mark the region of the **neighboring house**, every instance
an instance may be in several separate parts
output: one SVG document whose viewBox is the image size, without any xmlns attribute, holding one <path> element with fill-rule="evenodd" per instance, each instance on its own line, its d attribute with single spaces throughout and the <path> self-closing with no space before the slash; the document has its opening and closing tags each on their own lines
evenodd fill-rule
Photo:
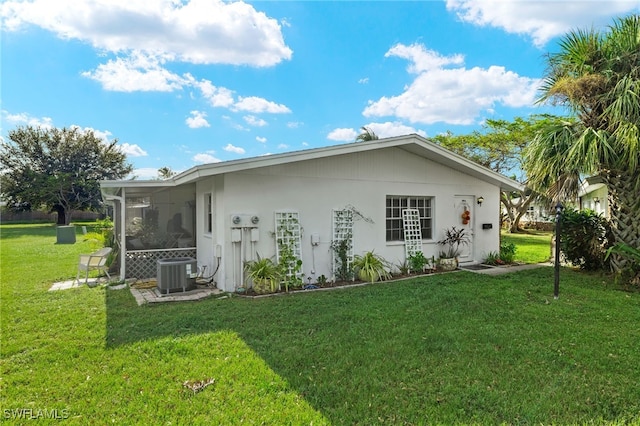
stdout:
<svg viewBox="0 0 640 426">
<path fill-rule="evenodd" d="M 553 218 L 553 213 L 549 214 L 548 210 L 546 205 L 540 202 L 534 201 L 527 207 L 527 211 L 524 213 L 520 219 L 521 224 L 522 223 L 547 222 L 551 222 Z M 504 215 L 508 214 L 506 208 L 502 204 L 501 210 Z M 520 198 L 515 198 L 511 201 L 515 204 L 519 203 Z"/>
<path fill-rule="evenodd" d="M 589 209 L 601 214 L 606 218 L 610 217 L 608 198 L 608 190 L 602 178 L 598 176 L 594 176 L 585 179 L 582 183 L 578 196 L 578 204 L 580 209 Z"/>
<path fill-rule="evenodd" d="M 349 237 L 352 244 L 351 256 L 373 250 L 395 266 L 406 260 L 405 238 L 413 238 L 410 244 L 421 248 L 426 257 L 437 256 L 442 248 L 436 242 L 443 237 L 444 229 L 453 226 L 467 228 L 473 237 L 460 258 L 461 262 L 473 263 L 483 260 L 489 252 L 499 252 L 500 212 L 500 190 L 523 190 L 519 183 L 470 161 L 415 134 L 404 136 L 196 166 L 166 180 L 144 181 L 129 180 L 101 181 L 103 198 L 114 205 L 116 236 L 125 254 L 120 257 L 120 277 L 146 278 L 155 276 L 157 258 L 194 257 L 203 276 L 212 276 L 219 288 L 229 291 L 245 286 L 242 264 L 258 256 L 279 258 L 284 243 L 302 262 L 300 277 L 314 283 L 322 274 L 330 279 L 334 276 L 335 265 L 331 243 Z M 407 207 L 416 208 L 419 214 L 419 233 L 404 233 L 402 213 Z M 470 211 L 470 221 L 461 218 L 465 210 Z"/>
</svg>

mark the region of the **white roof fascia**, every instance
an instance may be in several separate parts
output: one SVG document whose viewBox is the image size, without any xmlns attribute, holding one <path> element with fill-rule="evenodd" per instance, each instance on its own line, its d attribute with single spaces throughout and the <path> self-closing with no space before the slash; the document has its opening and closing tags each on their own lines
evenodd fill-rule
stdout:
<svg viewBox="0 0 640 426">
<path fill-rule="evenodd" d="M 130 188 L 155 190 L 167 188 L 176 186 L 176 183 L 170 179 L 165 180 L 103 180 L 99 182 L 103 195 L 118 195 L 118 194 L 122 188 Z"/>
<path fill-rule="evenodd" d="M 139 181 L 135 180 L 119 181 L 102 181 L 103 192 L 114 191 L 122 187 L 170 187 L 194 182 L 202 178 L 233 172 L 328 157 L 393 147 L 397 147 L 412 153 L 445 165 L 461 172 L 498 186 L 503 190 L 514 191 L 524 191 L 523 185 L 509 178 L 475 163 L 436 144 L 416 134 L 407 135 L 364 142 L 356 142 L 325 147 L 249 158 L 195 166 L 171 178 L 160 181 Z"/>
</svg>

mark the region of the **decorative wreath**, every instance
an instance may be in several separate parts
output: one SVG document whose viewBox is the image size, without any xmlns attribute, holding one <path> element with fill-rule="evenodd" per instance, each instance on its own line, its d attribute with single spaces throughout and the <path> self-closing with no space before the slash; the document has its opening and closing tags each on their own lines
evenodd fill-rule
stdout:
<svg viewBox="0 0 640 426">
<path fill-rule="evenodd" d="M 470 217 L 471 219 L 470 212 L 470 211 L 465 208 L 465 209 L 461 216 L 462 220 L 462 224 L 466 225 L 470 223 Z"/>
</svg>

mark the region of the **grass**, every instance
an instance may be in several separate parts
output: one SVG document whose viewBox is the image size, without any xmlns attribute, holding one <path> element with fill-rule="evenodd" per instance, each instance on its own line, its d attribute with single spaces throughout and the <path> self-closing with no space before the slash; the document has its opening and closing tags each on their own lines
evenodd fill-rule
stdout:
<svg viewBox="0 0 640 426">
<path fill-rule="evenodd" d="M 517 249 L 514 261 L 524 263 L 540 263 L 550 261 L 551 251 L 550 243 L 553 233 L 549 232 L 535 231 L 529 231 L 526 233 L 514 233 L 514 234 L 503 232 L 501 236 L 503 243 L 512 243 L 516 245 Z"/>
<path fill-rule="evenodd" d="M 560 300 L 553 300 L 553 269 L 549 267 L 492 277 L 466 271 L 349 289 L 258 299 L 231 298 L 138 307 L 128 291 L 85 287 L 57 292 L 46 292 L 53 280 L 75 276 L 76 255 L 88 247 L 88 241 L 67 246 L 55 245 L 55 228 L 40 226 L 1 226 L 1 400 L 5 420 L 29 409 L 34 413 L 63 413 L 72 424 L 98 423 L 141 424 L 443 424 L 640 423 L 640 365 L 637 361 L 640 345 L 640 294 L 620 292 L 608 277 L 562 269 Z M 216 381 L 198 394 L 184 387 L 183 382 L 212 379 Z"/>
</svg>

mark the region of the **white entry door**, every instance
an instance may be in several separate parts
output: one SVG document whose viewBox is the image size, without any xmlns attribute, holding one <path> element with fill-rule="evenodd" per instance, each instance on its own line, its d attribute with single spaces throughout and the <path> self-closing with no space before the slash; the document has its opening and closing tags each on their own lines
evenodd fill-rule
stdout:
<svg viewBox="0 0 640 426">
<path fill-rule="evenodd" d="M 459 256 L 459 262 L 472 262 L 474 259 L 474 254 L 473 250 L 474 246 L 474 225 L 475 213 L 474 208 L 476 203 L 475 200 L 475 196 L 469 195 L 465 196 L 461 195 L 454 196 L 454 207 L 456 214 L 456 228 L 461 228 L 466 229 L 469 243 L 460 247 L 461 252 Z M 468 211 L 468 221 L 462 216 Z"/>
</svg>

